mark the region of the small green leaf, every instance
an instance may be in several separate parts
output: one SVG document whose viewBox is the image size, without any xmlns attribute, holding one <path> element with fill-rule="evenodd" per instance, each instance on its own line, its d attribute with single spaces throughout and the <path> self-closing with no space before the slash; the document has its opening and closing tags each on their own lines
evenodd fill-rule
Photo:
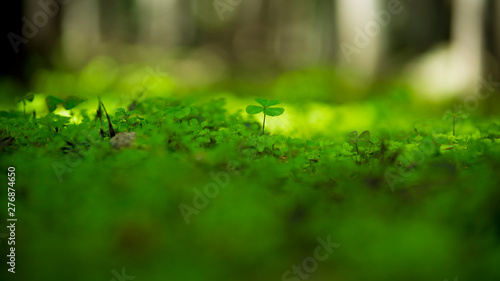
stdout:
<svg viewBox="0 0 500 281">
<path fill-rule="evenodd" d="M 65 102 L 63 103 L 63 107 L 67 110 L 73 109 L 74 108 L 85 100 L 74 96 L 69 96 L 71 97 L 66 98 Z"/>
<path fill-rule="evenodd" d="M 56 106 L 64 101 L 60 99 L 53 96 L 47 96 L 46 98 L 46 102 L 48 109 L 50 113 L 54 111 L 58 107 Z"/>
<path fill-rule="evenodd" d="M 116 109 L 117 111 L 115 114 L 116 117 L 120 117 L 125 115 L 126 117 L 126 114 L 125 109 L 121 108 L 118 108 Z"/>
<path fill-rule="evenodd" d="M 351 143 L 353 143 L 357 141 L 358 134 L 357 131 L 352 131 L 354 132 L 349 133 L 347 137 L 347 141 Z"/>
<path fill-rule="evenodd" d="M 267 107 L 268 107 L 280 104 L 282 102 L 278 100 L 270 100 L 272 101 L 268 101 L 268 103 Z"/>
<path fill-rule="evenodd" d="M 271 116 L 279 116 L 283 114 L 285 110 L 284 108 L 266 108 L 264 111 L 265 114 Z"/>
<path fill-rule="evenodd" d="M 269 103 L 269 100 L 266 99 L 262 99 L 259 98 L 255 99 L 255 101 L 263 106 L 263 107 L 267 107 Z"/>
<path fill-rule="evenodd" d="M 253 105 L 249 105 L 248 107 L 247 105 L 246 112 L 249 114 L 257 114 L 263 111 L 265 109 L 262 107 Z"/>
<path fill-rule="evenodd" d="M 198 127 L 199 125 L 199 121 L 197 119 L 193 118 L 189 121 L 190 126 L 193 127 Z"/>
<path fill-rule="evenodd" d="M 368 130 L 363 132 L 362 133 L 357 139 L 359 141 L 371 142 L 370 141 L 370 133 Z"/>
<path fill-rule="evenodd" d="M 176 118 L 181 119 L 187 116 L 191 113 L 191 111 L 190 107 L 186 107 L 180 110 L 175 113 L 175 117 L 178 117 Z"/>
<path fill-rule="evenodd" d="M 29 93 L 31 94 L 26 95 L 23 99 L 28 101 L 31 102 L 32 102 L 34 98 L 34 94 L 33 93 Z"/>
</svg>

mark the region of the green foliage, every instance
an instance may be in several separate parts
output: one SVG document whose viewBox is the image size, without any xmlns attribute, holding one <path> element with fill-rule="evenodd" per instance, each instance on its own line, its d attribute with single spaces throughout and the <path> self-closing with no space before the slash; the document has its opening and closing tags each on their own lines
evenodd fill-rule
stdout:
<svg viewBox="0 0 500 281">
<path fill-rule="evenodd" d="M 26 95 L 22 98 L 19 100 L 22 101 L 25 105 L 26 101 L 31 102 L 34 100 L 34 93 L 30 93 Z"/>
<path fill-rule="evenodd" d="M 81 99 L 77 97 L 71 96 L 67 98 L 66 99 L 63 103 L 63 107 L 67 110 L 70 110 L 76 107 L 77 106 L 81 103 L 85 101 L 84 99 Z"/>
<path fill-rule="evenodd" d="M 283 109 L 285 108 L 266 108 L 264 109 L 264 113 L 265 115 L 274 116 L 279 116 L 283 114 L 285 110 Z"/>
<path fill-rule="evenodd" d="M 26 102 L 32 102 L 34 99 L 34 93 L 29 93 L 19 100 L 19 101 L 23 103 L 23 115 L 25 119 L 27 119 L 26 112 Z"/>
<path fill-rule="evenodd" d="M 249 114 L 256 114 L 260 113 L 264 111 L 264 107 L 260 106 L 250 105 L 248 107 L 247 105 L 246 112 Z"/>
<path fill-rule="evenodd" d="M 358 136 L 357 130 L 350 133 L 349 134 L 347 137 L 347 141 L 350 143 L 354 144 L 358 155 L 359 155 L 358 143 L 361 142 L 367 143 L 370 144 L 370 150 L 373 144 L 370 139 L 370 133 L 368 130 L 363 132 Z"/>
<path fill-rule="evenodd" d="M 444 120 L 448 122 L 452 122 L 453 124 L 453 135 L 455 135 L 455 127 L 457 122 L 461 122 L 464 119 L 468 117 L 462 110 L 456 110 L 458 111 L 453 110 L 450 110 L 446 111 L 443 117 Z"/>
<path fill-rule="evenodd" d="M 350 268 L 366 268 L 370 274 L 350 270 L 338 273 L 340 278 L 352 280 L 400 280 L 411 273 L 417 280 L 431 280 L 459 269 L 470 280 L 481 270 L 484 280 L 495 280 L 497 273 L 489 267 L 479 265 L 466 268 L 460 266 L 472 250 L 480 262 L 491 266 L 498 262 L 500 241 L 493 233 L 499 232 L 494 219 L 497 213 L 500 155 L 500 125 L 485 119 L 483 125 L 470 123 L 455 136 L 438 119 L 421 122 L 405 131 L 385 130 L 381 121 L 360 134 L 356 131 L 333 138 L 322 136 L 306 139 L 276 134 L 261 134 L 260 124 L 247 115 L 228 113 L 223 99 L 199 103 L 180 99 L 151 97 L 138 102 L 134 109 L 106 108 L 99 99 L 97 110 L 80 110 L 81 122 L 51 112 L 45 116 L 26 120 L 21 111 L 0 112 L 0 164 L 4 167 L 15 165 L 19 172 L 16 203 L 24 245 L 19 244 L 16 256 L 45 256 L 51 250 L 50 263 L 23 262 L 43 279 L 59 276 L 63 279 L 92 280 L 94 274 L 88 268 L 68 261 L 68 256 L 103 265 L 103 273 L 127 264 L 127 272 L 143 279 L 156 280 L 155 274 L 163 271 L 184 280 L 241 280 L 241 270 L 257 266 L 265 272 L 250 272 L 247 279 L 272 280 L 281 277 L 284 271 L 313 253 L 318 237 L 331 236 L 331 240 L 343 245 L 318 267 L 317 277 L 337 274 L 336 269 L 345 264 Z M 178 207 L 182 202 L 193 207 L 193 197 L 202 203 L 206 189 L 208 205 L 189 217 L 191 223 L 187 225 Z M 131 148 L 115 149 L 110 141 L 114 134 L 135 131 L 136 139 Z M 247 106 L 247 114 L 258 114 L 277 107 L 278 101 L 256 100 L 259 105 Z M 128 264 L 148 264 L 147 271 L 128 271 Z M 53 97 L 46 100 L 56 107 L 65 101 Z M 23 280 L 33 280 L 27 271 L 19 271 Z M 226 266 L 227 259 L 238 261 L 235 269 Z M 61 273 L 60 265 L 74 268 L 67 274 Z M 164 265 L 172 262 L 176 265 L 165 269 Z M 483 232 L 490 233 L 486 244 Z M 216 189 L 222 181 L 228 185 Z M 209 271 L 192 271 L 196 267 Z M 483 230 L 470 232 L 471 227 Z"/>
<path fill-rule="evenodd" d="M 56 97 L 52 96 L 47 96 L 45 100 L 46 102 L 47 107 L 50 113 L 55 111 L 58 105 L 64 101 Z"/>
<path fill-rule="evenodd" d="M 275 117 L 275 116 L 279 116 L 283 114 L 285 110 L 286 109 L 282 108 L 270 107 L 277 105 L 281 103 L 279 100 L 267 100 L 258 98 L 254 100 L 262 106 L 250 105 L 246 107 L 246 112 L 251 115 L 256 114 L 263 112 L 264 114 L 263 124 L 262 129 L 262 134 L 264 134 L 265 124 L 265 120 L 267 115 Z"/>
<path fill-rule="evenodd" d="M 45 100 L 47 107 L 49 111 L 50 112 L 54 112 L 56 109 L 58 105 L 62 104 L 63 106 L 66 110 L 70 110 L 74 108 L 84 101 L 86 100 L 82 99 L 72 96 L 67 97 L 65 100 L 52 96 L 48 95 Z"/>
</svg>

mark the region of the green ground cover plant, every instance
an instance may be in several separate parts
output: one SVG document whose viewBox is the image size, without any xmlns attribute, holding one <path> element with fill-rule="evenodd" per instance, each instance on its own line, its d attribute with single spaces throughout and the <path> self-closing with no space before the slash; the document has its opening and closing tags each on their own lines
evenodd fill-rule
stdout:
<svg viewBox="0 0 500 281">
<path fill-rule="evenodd" d="M 359 135 L 354 131 L 336 137 L 320 136 L 309 139 L 292 137 L 282 132 L 264 132 L 265 122 L 256 122 L 252 114 L 279 116 L 285 109 L 275 107 L 280 101 L 256 99 L 260 106 L 247 106 L 246 114 L 229 112 L 223 98 L 202 102 L 176 98 L 150 97 L 134 102 L 134 107 L 106 108 L 103 101 L 48 96 L 46 105 L 49 113 L 44 116 L 31 115 L 15 110 L 0 112 L 0 162 L 3 167 L 16 166 L 17 183 L 16 188 L 19 225 L 19 261 L 42 277 L 60 276 L 60 280 L 101 280 L 99 273 L 126 267 L 126 271 L 145 280 L 158 280 L 159 275 L 181 280 L 293 280 L 292 265 L 300 263 L 328 238 L 337 246 L 311 275 L 319 281 L 324 276 L 338 275 L 340 280 L 395 280 L 403 275 L 419 280 L 443 280 L 448 276 L 461 276 L 466 279 L 494 280 L 500 274 L 500 210 L 498 206 L 500 179 L 500 121 L 486 118 L 468 119 L 456 134 L 438 118 L 417 122 L 406 131 L 384 130 L 383 123 L 375 123 Z M 130 144 L 119 148 L 111 139 L 121 134 L 130 135 Z M 71 111 L 73 116 L 64 116 L 54 113 L 59 104 Z M 79 106 L 84 103 L 96 103 L 97 110 L 89 111 Z M 30 272 L 25 270 L 18 275 L 30 281 Z M 475 262 L 469 259 L 473 251 Z"/>
</svg>

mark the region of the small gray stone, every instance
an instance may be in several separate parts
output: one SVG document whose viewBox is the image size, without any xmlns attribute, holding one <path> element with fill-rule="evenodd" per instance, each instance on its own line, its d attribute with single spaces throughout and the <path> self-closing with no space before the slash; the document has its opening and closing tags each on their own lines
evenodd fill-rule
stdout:
<svg viewBox="0 0 500 281">
<path fill-rule="evenodd" d="M 123 132 L 117 134 L 109 140 L 111 144 L 114 148 L 119 149 L 124 148 L 131 147 L 132 144 L 136 137 L 136 132 Z"/>
</svg>

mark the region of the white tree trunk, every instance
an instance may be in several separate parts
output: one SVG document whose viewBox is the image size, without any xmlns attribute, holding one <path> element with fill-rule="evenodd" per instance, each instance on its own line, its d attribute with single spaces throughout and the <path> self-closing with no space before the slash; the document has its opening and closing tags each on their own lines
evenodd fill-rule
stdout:
<svg viewBox="0 0 500 281">
<path fill-rule="evenodd" d="M 485 0 L 455 0 L 453 8 L 451 39 L 452 37 L 451 52 L 453 62 L 451 68 L 455 77 L 454 81 L 462 86 L 463 92 L 472 92 L 477 85 L 482 72 L 483 40 L 483 19 L 485 4 Z"/>
<path fill-rule="evenodd" d="M 410 81 L 416 91 L 432 99 L 439 100 L 450 98 L 461 94 L 466 95 L 470 95 L 477 89 L 479 80 L 482 73 L 483 39 L 483 17 L 485 6 L 485 0 L 453 0 L 452 5 L 451 40 L 449 44 L 439 46 L 428 52 L 419 58 L 410 66 Z"/>
<path fill-rule="evenodd" d="M 384 7 L 379 0 L 339 0 L 336 7 L 337 13 L 338 40 L 339 42 L 339 57 L 340 63 L 364 75 L 370 76 L 375 72 L 383 47 L 384 34 L 386 31 L 384 26 L 377 25 L 374 14 L 380 12 Z"/>
</svg>

